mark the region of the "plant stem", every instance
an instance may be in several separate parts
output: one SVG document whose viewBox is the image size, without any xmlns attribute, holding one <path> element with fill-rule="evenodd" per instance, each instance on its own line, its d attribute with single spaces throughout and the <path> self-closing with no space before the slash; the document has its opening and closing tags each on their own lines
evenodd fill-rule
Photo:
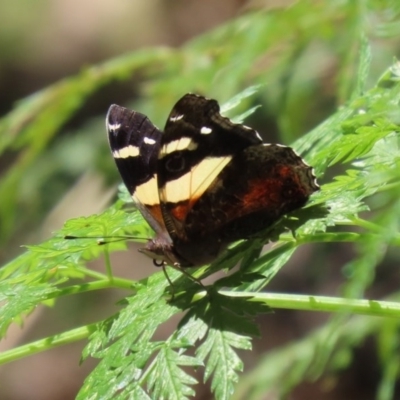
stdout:
<svg viewBox="0 0 400 400">
<path fill-rule="evenodd" d="M 96 328 L 96 324 L 92 324 L 81 327 L 59 334 L 58 334 L 33 342 L 18 347 L 4 352 L 0 354 L 0 365 L 23 358 L 27 356 L 35 354 L 63 345 L 87 338 Z"/>
</svg>

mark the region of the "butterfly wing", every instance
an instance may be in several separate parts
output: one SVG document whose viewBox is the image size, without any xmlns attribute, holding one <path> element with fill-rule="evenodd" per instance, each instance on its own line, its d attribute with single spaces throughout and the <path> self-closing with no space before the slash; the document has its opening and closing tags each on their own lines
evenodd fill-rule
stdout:
<svg viewBox="0 0 400 400">
<path fill-rule="evenodd" d="M 247 238 L 272 225 L 284 215 L 305 205 L 310 195 L 319 189 L 312 168 L 305 163 L 291 148 L 276 144 L 264 144 L 251 146 L 236 154 L 201 198 L 191 210 L 186 219 L 186 232 L 189 240 L 200 242 L 206 237 L 212 235 L 226 243 Z"/>
<path fill-rule="evenodd" d="M 161 142 L 161 146 L 157 168 L 159 195 L 164 222 L 171 237 L 174 241 L 181 240 L 185 241 L 187 234 L 186 219 L 190 212 L 217 177 L 232 160 L 235 155 L 251 145 L 261 144 L 262 140 L 256 131 L 243 125 L 233 123 L 220 115 L 217 101 L 192 94 L 187 94 L 178 101 L 169 115 Z"/>
<path fill-rule="evenodd" d="M 159 233 L 163 231 L 164 225 L 159 203 L 156 171 L 161 140 L 162 132 L 156 128 L 146 116 L 137 112 L 126 109 L 117 105 L 112 105 L 109 109 L 106 119 L 106 126 L 108 133 L 109 143 L 115 161 L 121 176 L 129 192 L 143 215 L 155 231 Z"/>
</svg>

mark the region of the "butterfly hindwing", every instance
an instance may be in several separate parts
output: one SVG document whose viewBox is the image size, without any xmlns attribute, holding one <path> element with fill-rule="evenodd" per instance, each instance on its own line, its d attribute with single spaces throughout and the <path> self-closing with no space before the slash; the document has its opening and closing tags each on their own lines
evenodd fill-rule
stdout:
<svg viewBox="0 0 400 400">
<path fill-rule="evenodd" d="M 189 240 L 200 240 L 204 236 L 215 235 L 223 241 L 229 242 L 250 237 L 264 228 L 271 226 L 285 214 L 303 206 L 311 194 L 318 189 L 312 170 L 290 147 L 274 144 L 250 146 L 234 156 L 231 161 L 219 175 L 217 179 L 191 210 L 186 219 L 185 226 Z"/>
</svg>

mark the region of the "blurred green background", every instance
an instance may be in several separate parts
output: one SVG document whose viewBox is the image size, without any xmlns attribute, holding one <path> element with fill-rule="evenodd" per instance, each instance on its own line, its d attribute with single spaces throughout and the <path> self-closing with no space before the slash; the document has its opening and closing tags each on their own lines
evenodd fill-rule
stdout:
<svg viewBox="0 0 400 400">
<path fill-rule="evenodd" d="M 348 100 L 355 89 L 361 36 L 365 35 L 371 47 L 371 67 L 367 84 L 372 85 L 400 52 L 400 7 L 397 1 L 331 1 L 154 0 L 148 1 L 16 0 L 0 3 L 0 114 L 4 117 L 0 122 L 0 260 L 3 264 L 22 252 L 21 245 L 40 242 L 61 226 L 67 218 L 99 212 L 114 198 L 116 185 L 120 180 L 109 151 L 104 126 L 104 118 L 109 104 L 116 103 L 145 112 L 160 127 L 177 99 L 188 91 L 196 91 L 223 102 L 247 86 L 262 83 L 262 88 L 251 102 L 262 107 L 245 123 L 258 129 L 267 141 L 289 144 L 324 120 Z M 0 368 L 0 399 L 72 399 L 92 365 L 88 361 L 78 368 L 81 344 L 57 349 Z M 269 291 L 334 295 L 343 278 L 340 268 L 351 256 L 351 248 L 339 246 L 326 248 L 324 255 L 313 253 L 310 246 L 304 246 L 269 286 Z M 321 377 L 314 382 L 303 382 L 292 392 L 293 399 L 374 399 L 378 380 L 376 343 L 371 338 L 353 353 L 354 361 L 346 371 Z M 65 299 L 54 309 L 46 309 L 30 316 L 23 331 L 14 327 L 0 344 L 1 350 L 108 315 L 121 293 L 101 295 L 93 293 L 82 298 Z M 255 342 L 256 350 L 265 351 L 301 337 L 328 319 L 328 315 L 281 311 L 260 321 L 263 326 L 263 339 Z M 130 270 L 137 258 L 133 245 L 131 254 L 123 253 L 120 273 L 139 278 L 153 271 L 150 261 L 141 259 L 140 267 Z M 400 282 L 398 272 L 388 267 L 383 269 L 370 295 L 381 296 Z M 137 69 L 129 67 L 129 53 L 141 50 L 143 60 Z M 243 355 L 248 370 L 257 362 L 257 351 Z M 311 260 L 321 269 L 307 268 Z M 197 398 L 210 398 L 207 390 Z M 336 171 L 321 179 L 328 182 Z"/>
</svg>

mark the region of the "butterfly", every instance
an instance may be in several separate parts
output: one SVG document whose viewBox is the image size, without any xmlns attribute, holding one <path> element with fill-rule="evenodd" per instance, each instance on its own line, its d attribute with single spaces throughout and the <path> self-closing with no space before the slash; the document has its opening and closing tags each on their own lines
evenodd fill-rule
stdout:
<svg viewBox="0 0 400 400">
<path fill-rule="evenodd" d="M 106 124 L 111 151 L 121 176 L 138 209 L 157 234 L 141 251 L 155 260 L 156 265 L 171 265 L 179 268 L 199 266 L 211 263 L 232 243 L 241 239 L 247 239 L 277 222 L 282 216 L 305 205 L 310 195 L 319 189 L 313 169 L 289 147 L 278 144 L 264 143 L 257 131 L 242 124 L 236 124 L 221 115 L 218 101 L 190 93 L 183 96 L 175 105 L 170 113 L 163 132 L 155 127 L 148 117 L 138 112 L 116 105 L 110 106 L 106 119 Z"/>
</svg>

